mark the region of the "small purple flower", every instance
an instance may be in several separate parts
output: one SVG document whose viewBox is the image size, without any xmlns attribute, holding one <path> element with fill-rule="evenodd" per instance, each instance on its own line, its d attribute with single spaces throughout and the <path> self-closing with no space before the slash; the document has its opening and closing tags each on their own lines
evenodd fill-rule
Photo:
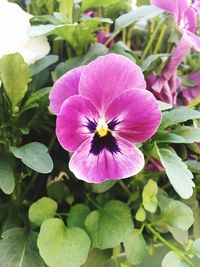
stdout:
<svg viewBox="0 0 200 267">
<path fill-rule="evenodd" d="M 167 0 L 169 1 L 163 0 L 151 0 L 151 4 L 168 12 L 172 14 L 175 18 L 179 29 L 185 37 L 190 44 L 191 48 L 193 47 L 195 50 L 200 51 L 200 39 L 199 37 L 195 35 L 195 33 L 197 29 L 197 17 L 198 13 L 197 12 L 192 6 L 188 5 L 187 0 Z"/>
<path fill-rule="evenodd" d="M 144 157 L 142 153 L 133 143 L 141 142 L 145 141 L 153 135 L 158 127 L 161 119 L 161 113 L 158 107 L 157 102 L 153 95 L 145 89 L 146 85 L 143 75 L 139 67 L 126 57 L 114 54 L 101 56 L 86 66 L 74 69 L 63 76 L 56 82 L 52 89 L 50 96 L 50 109 L 57 115 L 56 132 L 59 141 L 63 148 L 74 153 L 69 162 L 69 167 L 76 177 L 87 182 L 97 183 L 112 179 L 122 179 L 137 174 L 144 166 Z"/>
<path fill-rule="evenodd" d="M 108 33 L 104 30 L 102 30 L 97 34 L 96 38 L 97 36 L 97 41 L 102 44 L 105 44 L 107 40 L 111 37 L 112 33 Z M 113 43 L 114 45 L 114 40 L 113 40 L 109 43 L 109 47 L 112 47 Z"/>
<path fill-rule="evenodd" d="M 196 83 L 197 85 L 193 87 L 189 88 L 184 88 L 182 92 L 182 97 L 184 106 L 185 105 L 187 105 L 193 100 L 197 97 L 200 96 L 200 71 L 197 72 L 189 76 L 189 80 Z"/>
</svg>

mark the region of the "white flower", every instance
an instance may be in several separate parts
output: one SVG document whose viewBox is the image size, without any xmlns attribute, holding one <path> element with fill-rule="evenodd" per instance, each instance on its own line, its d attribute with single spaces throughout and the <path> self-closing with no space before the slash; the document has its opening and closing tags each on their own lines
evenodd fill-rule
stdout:
<svg viewBox="0 0 200 267">
<path fill-rule="evenodd" d="M 18 52 L 23 56 L 25 61 L 29 64 L 33 64 L 37 60 L 42 58 L 48 54 L 50 50 L 50 47 L 46 37 L 44 36 L 37 37 L 31 38 L 27 35 L 30 27 L 29 19 L 33 16 L 21 9 L 21 7 L 14 3 L 10 3 L 5 0 L 0 0 L 0 39 L 1 37 L 0 44 L 0 58 L 6 54 Z"/>
</svg>

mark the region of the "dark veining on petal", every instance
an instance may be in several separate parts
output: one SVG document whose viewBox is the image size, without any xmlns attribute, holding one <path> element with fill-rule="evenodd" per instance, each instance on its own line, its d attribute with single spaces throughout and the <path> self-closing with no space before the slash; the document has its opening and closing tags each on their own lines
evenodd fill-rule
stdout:
<svg viewBox="0 0 200 267">
<path fill-rule="evenodd" d="M 117 140 L 113 137 L 111 132 L 107 132 L 109 133 L 105 136 L 104 137 L 100 137 L 98 133 L 95 133 L 95 134 L 92 140 L 90 152 L 91 153 L 96 156 L 100 154 L 101 151 L 105 149 L 112 153 L 112 154 L 120 152 L 120 150 L 117 143 Z"/>
<path fill-rule="evenodd" d="M 115 126 L 119 124 L 120 123 L 117 119 L 113 119 L 113 120 L 107 123 L 109 129 L 111 130 L 115 130 Z"/>
<path fill-rule="evenodd" d="M 83 125 L 88 128 L 91 133 L 95 132 L 97 125 L 97 123 L 95 119 L 93 119 L 93 121 L 89 119 L 86 117 L 86 118 L 88 122 L 86 125 Z"/>
</svg>

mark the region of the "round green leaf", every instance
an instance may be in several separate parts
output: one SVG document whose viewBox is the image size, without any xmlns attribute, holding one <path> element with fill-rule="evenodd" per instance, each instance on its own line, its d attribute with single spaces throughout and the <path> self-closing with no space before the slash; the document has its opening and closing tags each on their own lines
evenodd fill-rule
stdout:
<svg viewBox="0 0 200 267">
<path fill-rule="evenodd" d="M 54 217 L 56 213 L 57 209 L 57 203 L 53 200 L 52 199 L 47 197 L 43 197 L 31 205 L 29 209 L 29 220 L 36 225 L 39 226 L 47 219 Z"/>
<path fill-rule="evenodd" d="M 190 249 L 191 254 L 192 254 L 199 258 L 200 260 L 200 238 L 199 238 L 195 240 L 192 245 Z"/>
<path fill-rule="evenodd" d="M 72 206 L 69 212 L 68 216 L 67 223 L 69 227 L 77 227 L 84 228 L 84 223 L 85 219 L 89 213 L 90 211 L 89 207 L 85 204 L 77 204 L 73 206 Z"/>
<path fill-rule="evenodd" d="M 54 218 L 47 220 L 42 224 L 37 243 L 38 245 L 40 254 L 46 263 L 50 267 L 79 267 L 86 262 L 90 246 L 90 240 L 86 232 L 82 229 L 73 227 L 74 228 L 66 228 L 62 220 Z"/>
<path fill-rule="evenodd" d="M 127 237 L 131 232 L 133 227 L 133 223 L 130 210 L 128 206 L 122 202 L 115 200 L 107 202 L 103 208 L 97 211 L 97 210 L 90 213 L 87 217 L 85 221 L 85 226 L 88 232 L 91 237 L 93 243 L 93 247 L 102 249 L 111 248 L 118 246 L 121 242 L 125 241 Z"/>
<path fill-rule="evenodd" d="M 135 265 L 141 263 L 144 259 L 147 253 L 147 246 L 142 234 L 140 230 L 138 229 L 133 229 L 131 234 L 129 235 L 127 239 L 124 243 L 125 251 L 127 258 L 129 261 L 131 263 Z"/>
<path fill-rule="evenodd" d="M 164 211 L 163 216 L 164 219 L 167 224 L 173 227 L 181 230 L 186 231 L 191 227 L 194 221 L 194 218 L 192 210 L 186 205 L 183 203 L 179 201 L 171 201 L 168 205 Z"/>
<path fill-rule="evenodd" d="M 32 142 L 21 147 L 11 147 L 11 150 L 13 154 L 16 158 L 20 158 L 24 164 L 28 166 L 30 168 L 40 173 L 45 173 L 43 174 L 49 173 L 52 171 L 53 167 L 53 162 L 49 154 L 48 153 L 48 148 L 44 145 L 40 143 L 36 142 Z"/>
<path fill-rule="evenodd" d="M 179 256 L 173 251 L 169 251 L 171 252 L 167 253 L 162 262 L 162 267 L 189 267 L 189 265 L 181 260 Z"/>
</svg>

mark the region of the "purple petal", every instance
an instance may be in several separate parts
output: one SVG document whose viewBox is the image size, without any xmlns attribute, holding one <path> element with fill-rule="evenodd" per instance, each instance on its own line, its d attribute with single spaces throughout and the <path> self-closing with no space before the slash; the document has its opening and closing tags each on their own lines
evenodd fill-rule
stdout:
<svg viewBox="0 0 200 267">
<path fill-rule="evenodd" d="M 86 181 L 91 183 L 100 183 L 104 181 L 112 179 L 115 180 L 129 177 L 136 174 L 141 171 L 144 166 L 144 157 L 141 151 L 135 146 L 129 142 L 119 138 L 117 140 L 120 152 L 113 154 L 105 149 L 97 156 L 91 153 L 90 154 L 91 144 L 91 139 L 86 140 L 76 151 L 71 158 L 69 164 L 69 168 L 75 175 L 78 179 Z"/>
<path fill-rule="evenodd" d="M 63 148 L 72 152 L 76 150 L 85 140 L 91 136 L 90 123 L 94 122 L 99 116 L 98 112 L 90 100 L 84 97 L 76 95 L 78 96 L 72 96 L 65 101 L 62 106 L 56 122 L 56 134 L 59 141 Z"/>
<path fill-rule="evenodd" d="M 184 105 L 187 105 L 188 104 L 197 97 L 200 96 L 200 71 L 198 72 L 197 72 L 193 74 L 189 77 L 189 80 L 196 83 L 197 85 L 195 87 L 189 88 L 185 88 L 182 92 L 183 101 Z"/>
<path fill-rule="evenodd" d="M 117 134 L 123 138 L 132 142 L 141 142 L 145 141 L 153 135 L 157 129 L 159 125 L 161 118 L 161 113 L 158 107 L 157 101 L 153 95 L 149 91 L 145 90 L 127 90 L 118 95 L 109 106 L 106 112 L 106 119 L 110 121 L 115 119 L 119 122 L 115 128 Z"/>
<path fill-rule="evenodd" d="M 182 27 L 187 30 L 194 33 L 196 31 L 197 23 L 197 17 L 196 13 L 194 9 L 190 7 L 188 7 L 185 11 L 183 15 L 181 21 L 180 26 L 181 28 L 181 24 L 182 24 Z"/>
<path fill-rule="evenodd" d="M 191 48 L 192 47 L 191 42 L 187 36 L 183 35 L 174 51 L 173 50 L 173 54 L 166 66 L 163 72 L 163 76 L 168 80 L 172 77 L 174 73 L 177 69 L 178 67 L 185 57 L 189 52 Z"/>
<path fill-rule="evenodd" d="M 185 30 L 185 33 L 184 31 L 185 38 L 187 38 L 191 45 L 196 51 L 200 52 L 200 37 L 199 37 L 193 33 L 189 31 Z"/>
<path fill-rule="evenodd" d="M 150 0 L 151 4 L 170 13 L 177 17 L 178 17 L 178 3 L 177 1 L 179 0 L 166 0 L 168 1 L 164 0 Z"/>
<path fill-rule="evenodd" d="M 129 59 L 123 56 L 115 54 L 110 54 L 108 55 L 99 57 L 88 65 L 86 67 L 82 73 L 79 86 L 79 90 L 80 94 L 91 99 L 100 112 L 103 112 L 115 96 L 121 92 L 127 89 L 134 89 L 132 88 L 145 89 L 146 85 L 141 69 Z"/>
<path fill-rule="evenodd" d="M 68 98 L 73 95 L 79 95 L 78 88 L 81 74 L 85 67 L 81 66 L 70 71 L 65 74 L 58 79 L 53 86 L 49 96 L 50 102 L 50 110 L 57 115 L 60 111 L 62 105 L 64 101 Z"/>
</svg>

